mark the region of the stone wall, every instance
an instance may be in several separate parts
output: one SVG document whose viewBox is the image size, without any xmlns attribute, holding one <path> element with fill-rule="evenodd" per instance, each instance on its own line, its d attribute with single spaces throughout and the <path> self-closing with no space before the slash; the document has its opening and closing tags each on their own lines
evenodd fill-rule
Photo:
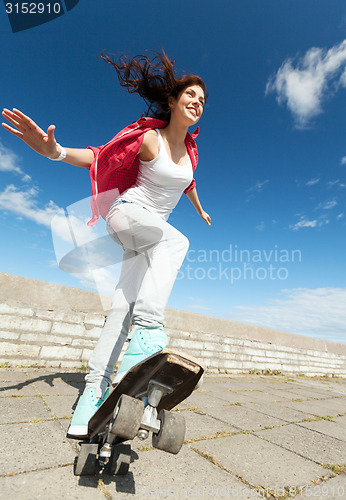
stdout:
<svg viewBox="0 0 346 500">
<path fill-rule="evenodd" d="M 86 365 L 104 324 L 106 316 L 97 293 L 11 275 L 0 272 L 0 364 L 29 366 L 33 365 L 72 368 L 79 368 Z M 169 347 L 192 355 L 200 359 L 209 372 L 247 373 L 252 370 L 259 371 L 314 375 L 325 375 L 346 376 L 346 345 L 278 331 L 182 311 L 166 309 L 166 331 L 169 337 Z M 102 303 L 110 305 L 111 297 L 103 296 Z"/>
</svg>

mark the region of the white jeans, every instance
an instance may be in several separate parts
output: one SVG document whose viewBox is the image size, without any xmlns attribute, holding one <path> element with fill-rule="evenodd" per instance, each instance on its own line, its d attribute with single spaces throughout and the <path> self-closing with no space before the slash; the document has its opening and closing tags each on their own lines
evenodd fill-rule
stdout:
<svg viewBox="0 0 346 500">
<path fill-rule="evenodd" d="M 148 326 L 162 328 L 164 324 L 164 311 L 175 280 L 188 249 L 189 241 L 185 236 L 159 216 L 134 203 L 124 203 L 117 206 L 108 221 L 108 231 L 115 241 L 121 244 L 124 249 L 124 253 L 120 277 L 106 322 L 89 362 L 89 373 L 86 377 L 87 388 L 94 387 L 98 396 L 105 391 L 106 387 L 111 384 L 111 376 L 125 341 L 129 334 L 130 326 L 134 325 L 133 333 L 137 327 L 144 327 Z"/>
</svg>

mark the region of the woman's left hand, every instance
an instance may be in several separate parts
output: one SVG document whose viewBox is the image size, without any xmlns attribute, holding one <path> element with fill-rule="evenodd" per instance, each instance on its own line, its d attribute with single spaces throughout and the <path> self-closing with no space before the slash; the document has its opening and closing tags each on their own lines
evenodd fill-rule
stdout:
<svg viewBox="0 0 346 500">
<path fill-rule="evenodd" d="M 203 210 L 200 214 L 200 215 L 205 222 L 210 226 L 211 224 L 211 218 L 208 213 L 207 213 Z"/>
</svg>

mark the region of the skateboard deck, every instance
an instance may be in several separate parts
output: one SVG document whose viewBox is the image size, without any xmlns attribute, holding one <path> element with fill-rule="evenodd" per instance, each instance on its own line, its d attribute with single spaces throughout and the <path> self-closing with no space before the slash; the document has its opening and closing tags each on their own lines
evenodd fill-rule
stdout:
<svg viewBox="0 0 346 500">
<path fill-rule="evenodd" d="M 156 384 L 161 384 L 170 388 L 161 398 L 157 406 L 157 412 L 164 410 L 170 410 L 186 398 L 192 393 L 203 374 L 204 370 L 198 361 L 193 358 L 177 352 L 174 352 L 168 349 L 163 349 L 131 368 L 120 382 L 116 386 L 111 388 L 107 398 L 90 420 L 88 424 L 88 438 L 92 439 L 104 430 L 108 423 L 111 419 L 115 408 L 121 396 L 126 395 L 135 398 L 139 398 L 148 390 L 148 385 L 152 380 Z"/>
</svg>

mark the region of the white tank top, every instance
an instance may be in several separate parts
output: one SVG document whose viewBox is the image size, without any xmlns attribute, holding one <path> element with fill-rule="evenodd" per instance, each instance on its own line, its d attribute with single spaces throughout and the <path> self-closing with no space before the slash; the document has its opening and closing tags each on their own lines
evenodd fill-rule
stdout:
<svg viewBox="0 0 346 500">
<path fill-rule="evenodd" d="M 159 151 L 157 157 L 150 161 L 140 161 L 138 175 L 136 185 L 131 187 L 120 196 L 116 201 L 122 200 L 136 203 L 159 215 L 166 221 L 170 214 L 178 202 L 183 192 L 189 185 L 192 182 L 193 176 L 192 164 L 189 156 L 187 165 L 178 165 L 169 157 L 161 135 L 158 129 L 155 129 L 158 135 L 158 141 Z M 112 207 L 109 212 L 107 218 L 111 215 Z"/>
</svg>

